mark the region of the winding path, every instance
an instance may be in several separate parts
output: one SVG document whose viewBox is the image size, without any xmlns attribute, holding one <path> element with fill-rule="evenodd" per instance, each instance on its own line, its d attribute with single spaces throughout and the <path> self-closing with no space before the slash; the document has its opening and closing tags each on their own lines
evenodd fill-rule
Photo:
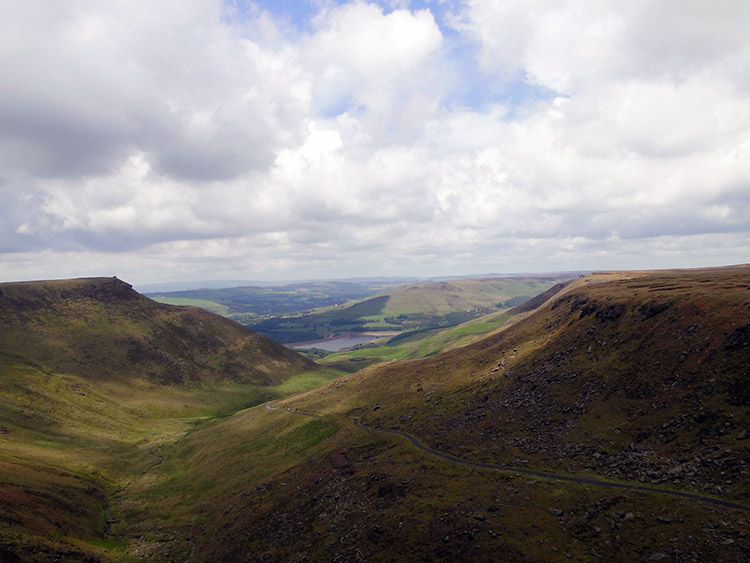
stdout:
<svg viewBox="0 0 750 563">
<path fill-rule="evenodd" d="M 421 443 L 416 437 L 401 431 L 369 427 L 365 425 L 356 417 L 348 418 L 355 427 L 370 431 L 400 436 L 405 438 L 415 447 L 432 455 L 454 463 L 486 469 L 517 473 L 550 480 L 569 482 L 602 487 L 628 490 L 666 495 L 686 498 L 723 507 L 750 512 L 750 506 L 694 493 L 635 484 L 621 483 L 607 481 L 594 477 L 585 477 L 564 475 L 522 468 L 472 461 L 454 456 L 434 449 Z M 316 418 L 322 418 L 327 415 L 297 410 L 293 411 L 276 408 L 267 403 L 265 405 L 268 410 L 282 412 Z"/>
</svg>

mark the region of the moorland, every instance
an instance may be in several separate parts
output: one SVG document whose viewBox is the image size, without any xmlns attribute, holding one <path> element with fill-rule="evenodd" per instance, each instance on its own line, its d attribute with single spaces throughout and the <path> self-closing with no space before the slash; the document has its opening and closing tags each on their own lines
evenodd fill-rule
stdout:
<svg viewBox="0 0 750 563">
<path fill-rule="evenodd" d="M 323 367 L 225 318 L 191 307 L 172 307 L 150 301 L 117 279 L 0 284 L 0 444 L 0 558 L 10 561 L 359 561 L 452 560 L 561 561 L 745 561 L 750 555 L 750 438 L 750 265 L 711 269 L 596 273 L 577 278 L 517 307 L 427 333 L 421 349 L 349 373 Z M 420 335 L 405 334 L 401 345 Z"/>
</svg>

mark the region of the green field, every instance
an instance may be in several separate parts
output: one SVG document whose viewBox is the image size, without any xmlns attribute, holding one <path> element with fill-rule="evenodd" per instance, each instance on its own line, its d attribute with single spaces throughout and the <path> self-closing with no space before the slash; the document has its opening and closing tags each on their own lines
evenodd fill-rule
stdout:
<svg viewBox="0 0 750 563">
<path fill-rule="evenodd" d="M 192 306 L 201 308 L 220 315 L 227 316 L 229 313 L 229 307 L 220 303 L 208 300 L 191 298 L 165 297 L 157 297 L 159 296 L 151 298 L 155 301 L 160 303 L 178 306 Z"/>
<path fill-rule="evenodd" d="M 448 328 L 418 331 L 411 333 L 405 333 L 394 338 L 387 337 L 351 350 L 315 356 L 311 356 L 320 364 L 351 372 L 367 366 L 390 361 L 423 358 L 429 356 L 471 343 L 502 327 L 514 314 L 507 309 Z"/>
<path fill-rule="evenodd" d="M 227 464 L 216 464 L 214 477 L 203 470 L 184 481 L 181 476 L 190 474 L 190 465 L 183 465 L 177 457 L 171 466 L 173 444 L 183 444 L 186 436 L 199 429 L 206 429 L 244 409 L 319 386 L 343 374 L 331 369 L 303 373 L 275 386 L 250 385 L 231 382 L 185 388 L 156 386 L 137 382 L 93 382 L 84 378 L 42 371 L 0 355 L 0 424 L 2 447 L 0 454 L 0 543 L 17 552 L 30 545 L 69 554 L 77 561 L 106 551 L 124 556 L 131 543 L 120 539 L 125 530 L 120 523 L 108 528 L 107 519 L 119 520 L 128 515 L 126 498 L 136 498 L 145 505 L 150 498 L 155 502 L 148 514 L 170 514 L 179 523 L 178 511 L 188 520 L 194 518 L 194 507 L 181 500 L 179 511 L 169 503 L 171 488 L 189 486 L 193 496 L 211 494 L 209 483 L 227 475 Z M 289 448 L 273 447 L 275 458 L 269 457 L 259 476 L 273 470 L 270 460 L 291 464 L 308 450 L 299 446 L 297 433 L 289 437 Z M 216 435 L 208 431 L 201 456 L 221 447 Z M 150 485 L 155 475 L 163 475 L 164 483 L 156 488 Z M 268 448 L 283 427 L 275 427 L 269 435 Z M 315 446 L 316 441 L 309 435 L 304 442 Z M 238 478 L 244 475 L 238 467 L 234 475 Z M 227 487 L 235 481 L 223 479 Z M 231 458 L 238 464 L 242 458 Z"/>
<path fill-rule="evenodd" d="M 328 307 L 309 314 L 297 314 L 271 317 L 255 323 L 248 323 L 249 327 L 280 342 L 296 342 L 330 338 L 343 334 L 355 332 L 408 332 L 441 329 L 454 326 L 508 309 L 524 299 L 529 299 L 547 290 L 565 278 L 555 277 L 523 278 L 502 278 L 464 279 L 445 282 L 410 284 L 389 289 L 376 296 L 341 307 Z"/>
</svg>

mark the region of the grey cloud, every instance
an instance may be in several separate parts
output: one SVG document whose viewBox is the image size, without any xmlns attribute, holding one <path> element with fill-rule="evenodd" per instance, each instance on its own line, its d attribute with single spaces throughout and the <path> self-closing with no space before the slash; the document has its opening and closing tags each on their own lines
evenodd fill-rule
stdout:
<svg viewBox="0 0 750 563">
<path fill-rule="evenodd" d="M 6 168 L 20 170 L 43 177 L 67 177 L 107 173 L 120 164 L 130 145 L 129 136 L 121 131 L 88 121 L 85 116 L 68 114 L 40 107 L 5 107 L 0 110 L 0 136 L 3 142 L 0 152 L 0 160 Z"/>
<path fill-rule="evenodd" d="M 726 59 L 732 59 L 747 49 L 747 27 L 750 20 L 750 3 L 743 0 L 716 0 L 709 2 L 698 0 L 661 0 L 657 2 L 644 2 L 636 9 L 623 40 L 623 51 L 634 55 L 633 61 L 636 65 L 631 70 L 636 74 L 660 77 L 667 76 L 677 79 L 682 79 L 699 69 Z M 750 71 L 745 70 L 745 76 L 749 75 Z"/>
<path fill-rule="evenodd" d="M 360 270 L 427 273 L 635 266 L 651 252 L 683 261 L 707 254 L 700 245 L 722 242 L 722 257 L 740 256 L 749 246 L 750 189 L 743 159 L 747 150 L 747 97 L 737 94 L 746 73 L 748 9 L 725 1 L 703 20 L 692 12 L 707 3 L 601 3 L 589 12 L 572 3 L 475 1 L 455 8 L 481 7 L 486 25 L 477 35 L 457 24 L 455 42 L 487 41 L 463 50 L 441 39 L 433 21 L 401 15 L 424 35 L 413 57 L 387 37 L 363 46 L 361 34 L 342 24 L 322 48 L 316 36 L 339 10 L 332 5 L 305 34 L 279 34 L 270 20 L 222 22 L 219 1 L 54 3 L 47 15 L 37 2 L 7 0 L 0 8 L 0 74 L 0 184 L 4 205 L 0 210 L 3 263 L 28 263 L 51 272 L 92 267 L 127 268 L 146 277 L 195 276 L 222 270 L 232 277 L 301 277 L 355 274 Z M 488 63 L 476 84 L 502 83 L 504 71 L 573 86 L 565 99 L 520 100 L 521 109 L 471 107 L 470 100 L 445 101 L 444 92 L 457 91 L 455 68 L 477 69 L 463 57 L 495 54 L 509 66 Z M 349 3 L 359 30 L 384 21 L 380 9 Z M 334 116 L 319 113 L 344 97 L 360 108 Z M 393 49 L 378 62 L 368 53 L 384 43 Z M 513 29 L 510 35 L 496 33 L 495 20 Z M 527 17 L 532 3 L 540 18 Z"/>
<path fill-rule="evenodd" d="M 245 50 L 242 37 L 227 32 L 218 21 L 172 21 L 173 14 L 164 9 L 154 9 L 150 21 L 137 12 L 144 7 L 134 3 L 131 10 L 115 4 L 100 4 L 95 12 L 84 17 L 72 7 L 58 15 L 60 20 L 40 19 L 36 28 L 32 8 L 17 2 L 15 17 L 0 28 L 17 25 L 29 35 L 0 58 L 0 72 L 5 76 L 0 91 L 0 135 L 3 163 L 32 173 L 52 177 L 104 174 L 120 165 L 125 155 L 135 150 L 147 152 L 160 172 L 182 178 L 208 180 L 231 178 L 255 169 L 266 169 L 272 162 L 282 134 L 295 127 L 299 109 L 276 84 L 268 85 L 269 73 L 281 73 L 278 81 L 285 81 L 284 71 L 265 64 L 263 52 Z"/>
</svg>

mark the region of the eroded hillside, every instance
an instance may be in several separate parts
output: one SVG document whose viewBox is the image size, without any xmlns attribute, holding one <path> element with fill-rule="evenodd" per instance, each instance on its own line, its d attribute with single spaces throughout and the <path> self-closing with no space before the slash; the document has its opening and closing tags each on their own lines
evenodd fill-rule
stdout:
<svg viewBox="0 0 750 563">
<path fill-rule="evenodd" d="M 514 463 L 530 463 L 550 469 L 600 473 L 611 477 L 653 483 L 666 483 L 738 497 L 748 497 L 748 446 L 747 436 L 750 378 L 750 278 L 746 269 L 720 270 L 648 274 L 631 279 L 588 284 L 552 301 L 546 309 L 502 333 L 476 345 L 420 364 L 395 365 L 376 374 L 378 383 L 359 396 L 368 396 L 368 407 L 350 409 L 372 425 L 404 429 L 426 437 L 437 446 L 461 454 L 477 451 L 481 459 Z M 374 401 L 383 407 L 372 411 Z M 390 399 L 396 388 L 399 398 Z"/>
</svg>

